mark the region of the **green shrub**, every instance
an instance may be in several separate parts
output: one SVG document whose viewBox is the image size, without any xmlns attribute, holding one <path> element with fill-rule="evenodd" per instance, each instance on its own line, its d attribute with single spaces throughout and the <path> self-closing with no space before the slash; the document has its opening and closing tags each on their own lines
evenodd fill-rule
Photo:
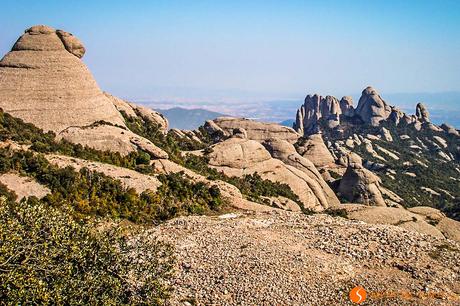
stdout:
<svg viewBox="0 0 460 306">
<path fill-rule="evenodd" d="M 42 203 L 35 198 L 19 203 L 14 203 L 1 196 L 0 202 L 0 304 L 13 305 L 50 305 L 112 305 L 129 304 L 158 305 L 163 304 L 170 292 L 167 282 L 171 275 L 174 261 L 171 246 L 137 233 L 135 236 L 124 234 L 120 226 L 111 226 L 108 230 L 94 231 L 96 224 L 81 224 L 73 219 L 69 209 L 56 209 Z"/>
<path fill-rule="evenodd" d="M 200 182 L 196 183 L 192 181 L 182 173 L 171 174 L 158 176 L 162 184 L 155 192 L 147 191 L 139 195 L 134 189 L 126 189 L 120 182 L 101 173 L 90 171 L 84 168 L 77 172 L 72 167 L 60 168 L 51 164 L 42 156 L 29 151 L 12 152 L 5 149 L 0 149 L 0 173 L 12 170 L 24 173 L 35 178 L 39 182 L 50 188 L 52 192 L 42 200 L 51 206 L 58 207 L 69 205 L 74 207 L 74 216 L 80 219 L 90 216 L 106 216 L 126 219 L 136 223 L 155 223 L 172 218 L 178 215 L 193 214 L 199 214 L 219 209 L 223 202 L 218 189 Z"/>
</svg>

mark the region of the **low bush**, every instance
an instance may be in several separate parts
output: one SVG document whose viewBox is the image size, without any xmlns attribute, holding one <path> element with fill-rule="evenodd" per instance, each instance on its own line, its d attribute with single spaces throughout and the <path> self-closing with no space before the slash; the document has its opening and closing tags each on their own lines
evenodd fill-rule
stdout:
<svg viewBox="0 0 460 306">
<path fill-rule="evenodd" d="M 126 304 L 161 305 L 169 295 L 170 287 L 166 284 L 172 274 L 174 259 L 171 246 L 142 235 L 125 234 L 118 225 L 104 231 L 94 231 L 94 223 L 83 224 L 78 222 L 72 217 L 71 208 L 61 209 L 52 208 L 34 198 L 18 203 L 13 202 L 0 195 L 0 305 L 115 305 Z"/>
</svg>

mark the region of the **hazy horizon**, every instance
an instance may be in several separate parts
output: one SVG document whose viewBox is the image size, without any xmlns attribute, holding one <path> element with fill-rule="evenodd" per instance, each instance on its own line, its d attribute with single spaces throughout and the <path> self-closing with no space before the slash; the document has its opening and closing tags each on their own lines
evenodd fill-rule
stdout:
<svg viewBox="0 0 460 306">
<path fill-rule="evenodd" d="M 121 1 L 80 1 L 71 5 L 56 1 L 3 1 L 0 25 L 0 52 L 5 55 L 23 30 L 35 24 L 45 24 L 71 32 L 82 40 L 87 50 L 83 59 L 89 67 L 102 89 L 122 97 L 138 100 L 147 99 L 176 99 L 242 101 L 254 101 L 280 99 L 301 99 L 305 94 L 315 92 L 325 95 L 354 95 L 371 84 L 383 94 L 460 92 L 460 3 L 455 1 L 432 2 L 424 1 L 406 1 L 402 3 L 395 1 L 356 1 L 346 5 L 337 1 L 285 1 L 281 3 L 267 1 L 219 3 L 204 1 L 187 2 L 183 1 L 137 1 L 127 6 Z"/>
</svg>

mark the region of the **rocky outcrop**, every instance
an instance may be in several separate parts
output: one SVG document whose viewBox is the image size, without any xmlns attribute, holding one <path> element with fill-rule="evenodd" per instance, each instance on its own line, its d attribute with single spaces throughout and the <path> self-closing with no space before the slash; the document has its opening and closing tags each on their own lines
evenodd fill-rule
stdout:
<svg viewBox="0 0 460 306">
<path fill-rule="evenodd" d="M 123 112 L 129 117 L 140 118 L 141 120 L 149 122 L 157 125 L 163 133 L 167 133 L 169 125 L 167 118 L 163 115 L 151 109 L 125 101 L 108 93 L 104 92 L 104 94 L 114 105 L 118 111 Z"/>
<path fill-rule="evenodd" d="M 160 185 L 161 187 L 161 182 L 156 177 L 140 173 L 136 171 L 125 168 L 99 162 L 90 161 L 82 159 L 67 156 L 52 154 L 50 154 L 45 156 L 50 163 L 61 168 L 69 167 L 70 166 L 78 171 L 83 168 L 86 168 L 92 171 L 99 172 L 119 181 L 126 188 L 133 188 L 139 193 L 148 190 L 155 192 Z"/>
<path fill-rule="evenodd" d="M 114 126 L 103 124 L 97 124 L 86 127 L 70 127 L 62 131 L 57 137 L 58 140 L 63 139 L 73 143 L 77 143 L 97 150 L 117 152 L 124 156 L 128 155 L 130 153 L 138 150 L 142 150 L 148 153 L 153 158 L 168 158 L 168 154 L 148 140 L 134 133 L 129 130 Z"/>
<path fill-rule="evenodd" d="M 315 166 L 320 168 L 325 167 L 334 163 L 334 159 L 330 152 L 324 143 L 321 134 L 313 134 L 306 138 L 304 143 L 300 145 L 297 149 L 300 155 L 312 162 Z"/>
<path fill-rule="evenodd" d="M 282 183 L 289 185 L 293 192 L 297 194 L 305 207 L 317 211 L 321 211 L 333 205 L 338 202 L 329 202 L 333 195 L 329 196 L 324 192 L 319 181 L 324 182 L 320 176 L 320 180 L 312 174 L 308 175 L 304 172 L 308 169 L 300 170 L 293 166 L 284 163 L 280 160 L 272 157 L 262 144 L 253 140 L 233 137 L 211 147 L 212 152 L 207 155 L 211 167 L 223 172 L 228 176 L 235 176 L 240 177 L 244 175 L 257 173 L 264 179 Z M 291 160 L 300 166 L 300 161 Z M 284 155 L 287 152 L 282 150 Z M 309 166 L 306 164 L 305 169 Z"/>
<path fill-rule="evenodd" d="M 388 118 L 392 111 L 389 105 L 382 99 L 377 91 L 370 86 L 364 89 L 360 98 L 356 109 L 356 113 L 361 117 L 363 121 L 373 126 L 378 126 L 381 121 Z"/>
<path fill-rule="evenodd" d="M 442 124 L 440 127 L 447 133 L 452 135 L 459 136 L 460 136 L 460 135 L 459 131 L 452 126 L 447 124 Z"/>
<path fill-rule="evenodd" d="M 274 208 L 264 205 L 252 202 L 244 198 L 238 188 L 228 183 L 219 180 L 211 181 L 205 177 L 194 172 L 167 159 L 160 159 L 156 160 L 153 160 L 151 164 L 154 168 L 156 172 L 161 173 L 167 174 L 174 173 L 181 173 L 196 182 L 202 182 L 210 185 L 214 185 L 218 187 L 220 191 L 222 196 L 232 207 L 243 210 L 256 211 L 270 211 L 274 209 Z"/>
<path fill-rule="evenodd" d="M 329 128 L 334 128 L 340 124 L 340 116 L 342 113 L 342 108 L 347 109 L 347 113 L 350 113 L 349 107 L 351 106 L 349 99 L 344 97 L 343 102 L 339 102 L 335 97 L 331 96 L 322 97 L 316 94 L 314 95 L 308 95 L 305 99 L 304 103 L 298 111 L 297 110 L 296 121 L 293 127 L 297 132 L 302 134 L 302 135 L 315 133 L 319 131 L 318 120 L 324 119 Z"/>
<path fill-rule="evenodd" d="M 6 186 L 9 190 L 14 192 L 17 196 L 16 201 L 18 202 L 25 198 L 33 196 L 40 199 L 44 197 L 51 192 L 49 188 L 40 184 L 32 177 L 22 176 L 17 173 L 10 172 L 6 173 L 0 174 L 0 183 Z"/>
<path fill-rule="evenodd" d="M 350 163 L 345 173 L 340 181 L 338 192 L 348 200 L 353 203 L 359 203 L 372 206 L 386 206 L 385 200 L 383 198 L 380 188 L 381 179 L 358 163 L 354 162 L 355 163 Z"/>
<path fill-rule="evenodd" d="M 84 53 L 84 48 L 78 40 L 70 34 L 63 31 L 58 32 L 52 28 L 45 26 L 35 26 L 26 30 L 15 44 L 10 52 L 4 56 L 0 63 L 0 106 L 5 111 L 11 114 L 46 130 L 51 130 L 57 133 L 70 126 L 86 126 L 98 121 L 104 121 L 121 126 L 125 125 L 123 118 L 113 105 L 100 90 L 88 69 L 80 59 Z"/>
<path fill-rule="evenodd" d="M 460 222 L 451 219 L 447 217 L 439 210 L 431 207 L 423 206 L 412 207 L 408 209 L 391 207 L 372 207 L 363 205 L 351 204 L 344 204 L 339 207 L 346 210 L 348 218 L 363 221 L 369 224 L 380 224 L 395 225 L 411 231 L 429 235 L 442 239 L 446 238 L 451 240 L 460 241 Z"/>
<path fill-rule="evenodd" d="M 416 106 L 416 114 L 417 120 L 418 120 L 423 123 L 428 122 L 430 122 L 429 117 L 429 113 L 424 104 L 420 103 L 419 102 Z"/>
<path fill-rule="evenodd" d="M 265 123 L 242 118 L 224 117 L 219 117 L 219 118 L 206 122 L 204 127 L 211 135 L 222 134 L 223 137 L 227 137 L 234 134 L 233 130 L 243 128 L 246 132 L 247 138 L 255 141 L 262 142 L 268 139 L 275 138 L 285 140 L 291 143 L 295 143 L 301 135 L 297 133 L 291 128 L 272 123 Z"/>
<path fill-rule="evenodd" d="M 270 153 L 272 157 L 280 160 L 287 165 L 293 166 L 308 175 L 312 180 L 316 182 L 315 184 L 310 184 L 309 186 L 319 198 L 323 193 L 330 206 L 335 206 L 340 204 L 340 202 L 330 187 L 325 181 L 312 162 L 306 158 L 298 154 L 294 146 L 286 141 L 277 139 L 271 139 L 264 142 L 264 145 Z"/>
<path fill-rule="evenodd" d="M 58 139 L 63 139 L 99 150 L 110 150 L 125 155 L 138 149 L 146 151 L 154 158 L 166 158 L 167 154 L 150 142 L 126 129 L 125 122 L 119 110 L 123 110 L 129 115 L 139 115 L 145 120 L 151 120 L 161 125 L 163 129 L 167 130 L 167 121 L 155 112 L 125 102 L 101 91 L 89 70 L 81 60 L 85 52 L 83 44 L 72 34 L 46 26 L 41 25 L 29 28 L 17 41 L 10 52 L 0 61 L 0 106 L 4 111 L 33 124 L 43 129 L 55 132 Z"/>
<path fill-rule="evenodd" d="M 340 103 L 341 113 L 346 116 L 350 117 L 354 116 L 354 112 L 353 101 L 352 97 L 348 96 L 344 96 L 340 101 Z"/>
</svg>

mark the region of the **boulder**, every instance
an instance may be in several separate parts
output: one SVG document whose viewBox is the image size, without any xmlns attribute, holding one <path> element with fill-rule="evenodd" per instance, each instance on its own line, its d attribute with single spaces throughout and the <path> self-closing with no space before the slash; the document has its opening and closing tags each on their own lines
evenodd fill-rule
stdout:
<svg viewBox="0 0 460 306">
<path fill-rule="evenodd" d="M 300 155 L 312 162 L 316 167 L 324 167 L 329 165 L 334 164 L 335 160 L 324 143 L 323 139 L 321 134 L 314 134 L 307 137 L 304 144 L 298 147 L 298 151 Z"/>
<path fill-rule="evenodd" d="M 340 101 L 340 105 L 341 113 L 345 116 L 352 117 L 354 114 L 353 100 L 352 97 L 348 96 L 344 96 Z"/>
<path fill-rule="evenodd" d="M 328 199 L 328 195 L 324 192 L 318 179 L 308 175 L 304 171 L 300 170 L 293 166 L 285 164 L 281 160 L 273 158 L 263 145 L 256 141 L 248 139 L 244 139 L 233 137 L 210 147 L 212 152 L 207 155 L 211 167 L 223 172 L 227 175 L 241 177 L 247 174 L 252 174 L 257 173 L 264 179 L 289 185 L 293 192 L 297 194 L 304 207 L 316 211 L 321 211 L 333 205 Z"/>
<path fill-rule="evenodd" d="M 382 127 L 381 130 L 381 135 L 383 139 L 389 142 L 392 142 L 393 140 L 393 138 L 389 130 L 384 127 Z"/>
<path fill-rule="evenodd" d="M 430 122 L 429 117 L 429 113 L 427 109 L 424 104 L 420 103 L 419 102 L 416 106 L 416 115 L 417 119 L 421 122 Z"/>
<path fill-rule="evenodd" d="M 0 106 L 4 111 L 31 123 L 45 130 L 50 130 L 57 133 L 70 126 L 86 126 L 98 121 L 103 121 L 118 125 L 125 126 L 124 120 L 115 107 L 99 88 L 88 69 L 79 57 L 83 56 L 84 48 L 77 43 L 77 39 L 67 33 L 61 31 L 59 35 L 53 28 L 44 26 L 36 26 L 27 30 L 18 40 L 10 52 L 6 54 L 0 62 Z"/>
<path fill-rule="evenodd" d="M 370 171 L 361 166 L 356 163 L 349 165 L 339 184 L 338 192 L 348 200 L 353 203 L 358 203 L 373 206 L 386 206 L 386 204 L 381 193 L 380 186 L 381 181 L 379 177 L 374 174 Z"/>
<path fill-rule="evenodd" d="M 40 25 L 28 28 L 15 44 L 10 52 L 4 56 L 0 63 L 0 107 L 5 111 L 45 130 L 55 132 L 58 139 L 63 139 L 101 150 L 108 150 L 119 152 L 123 155 L 140 148 L 148 152 L 155 158 L 161 157 L 165 158 L 167 154 L 145 139 L 126 129 L 125 121 L 117 108 L 127 111 L 127 115 L 134 115 L 124 101 L 104 93 L 100 89 L 87 67 L 81 60 L 85 52 L 83 44 L 72 34 L 46 26 Z M 147 117 L 152 117 L 154 112 L 145 111 Z"/>
<path fill-rule="evenodd" d="M 392 110 L 388 104 L 382 99 L 377 91 L 369 86 L 365 89 L 364 89 L 358 103 L 357 107 L 355 111 L 361 118 L 365 122 L 373 126 L 378 126 L 382 120 L 386 120 L 391 114 Z"/>
<path fill-rule="evenodd" d="M 444 123 L 440 126 L 446 133 L 457 136 L 460 136 L 460 135 L 459 131 L 452 126 Z"/>
<path fill-rule="evenodd" d="M 298 134 L 294 129 L 274 123 L 265 123 L 242 118 L 224 117 L 220 117 L 211 121 L 217 125 L 222 131 L 223 129 L 225 135 L 233 135 L 233 130 L 241 128 L 247 132 L 247 138 L 255 141 L 262 142 L 267 139 L 276 138 L 285 140 L 291 143 L 295 143 L 301 135 Z M 205 128 L 210 128 L 219 131 L 212 124 L 212 128 L 209 122 Z"/>
<path fill-rule="evenodd" d="M 398 226 L 408 230 L 430 235 L 439 238 L 444 238 L 444 236 L 439 229 L 425 221 L 423 217 L 402 208 L 386 207 L 373 207 L 358 205 L 351 205 L 345 204 L 340 206 L 348 211 L 347 215 L 349 219 L 353 219 L 372 224 L 385 224 Z"/>
<path fill-rule="evenodd" d="M 129 130 L 114 126 L 102 124 L 97 124 L 86 127 L 70 127 L 64 130 L 57 135 L 57 140 L 64 139 L 73 143 L 77 143 L 97 150 L 117 152 L 124 156 L 139 149 L 145 151 L 153 158 L 168 158 L 168 154 L 148 140 L 134 133 Z"/>
<path fill-rule="evenodd" d="M 309 187 L 312 189 L 317 197 L 325 196 L 330 206 L 335 206 L 340 204 L 340 202 L 333 191 L 326 182 L 323 177 L 315 167 L 315 165 L 309 160 L 303 157 L 297 153 L 294 146 L 286 141 L 277 139 L 271 139 L 264 142 L 264 145 L 270 153 L 272 157 L 280 160 L 287 165 L 292 166 L 300 170 L 310 177 L 315 183 L 310 183 Z"/>
<path fill-rule="evenodd" d="M 32 177 L 22 176 L 17 173 L 11 172 L 7 173 L 0 174 L 0 183 L 6 186 L 10 190 L 14 192 L 17 196 L 16 201 L 18 202 L 25 198 L 29 197 L 34 196 L 40 199 L 51 193 L 50 189 L 44 186 L 39 183 Z"/>
</svg>

